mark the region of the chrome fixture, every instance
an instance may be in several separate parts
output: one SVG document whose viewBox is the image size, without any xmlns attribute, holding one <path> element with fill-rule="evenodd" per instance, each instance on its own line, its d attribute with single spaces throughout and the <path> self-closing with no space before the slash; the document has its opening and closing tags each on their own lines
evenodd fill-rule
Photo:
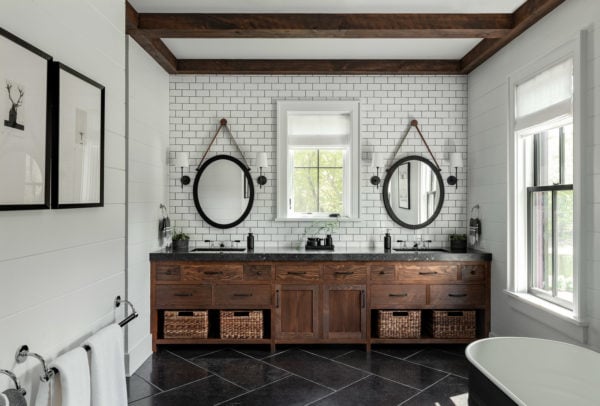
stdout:
<svg viewBox="0 0 600 406">
<path fill-rule="evenodd" d="M 190 182 L 190 177 L 183 174 L 184 168 L 189 168 L 189 154 L 186 152 L 177 152 L 175 160 L 175 167 L 179 167 L 181 171 L 181 175 L 180 180 L 182 190 L 184 185 L 188 185 Z"/>
<path fill-rule="evenodd" d="M 23 396 L 27 394 L 26 390 L 21 387 L 16 376 L 13 372 L 4 369 L 0 369 L 0 374 L 6 375 L 7 376 L 12 380 L 15 385 L 15 389 Z"/>
<path fill-rule="evenodd" d="M 257 183 L 258 183 L 260 188 L 266 184 L 267 182 L 267 178 L 263 174 L 263 168 L 265 169 L 269 168 L 267 152 L 259 152 L 257 156 L 257 166 L 259 166 L 260 175 L 257 179 Z"/>
<path fill-rule="evenodd" d="M 464 164 L 462 158 L 462 154 L 460 153 L 454 152 L 456 153 L 450 153 L 449 155 L 450 167 L 455 169 L 455 175 L 452 175 L 447 178 L 447 183 L 450 185 L 455 185 L 455 188 L 457 188 L 458 178 L 458 168 L 462 168 Z"/>
</svg>

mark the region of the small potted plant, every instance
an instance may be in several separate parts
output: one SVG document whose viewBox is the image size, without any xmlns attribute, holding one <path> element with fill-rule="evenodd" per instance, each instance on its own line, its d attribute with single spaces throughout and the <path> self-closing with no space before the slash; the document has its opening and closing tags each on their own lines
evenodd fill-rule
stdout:
<svg viewBox="0 0 600 406">
<path fill-rule="evenodd" d="M 466 234 L 453 234 L 449 236 L 450 244 L 450 251 L 453 252 L 466 252 L 467 250 L 467 238 Z"/>
<path fill-rule="evenodd" d="M 186 234 L 182 232 L 177 232 L 173 235 L 172 239 L 172 243 L 173 251 L 176 252 L 187 252 L 189 249 L 189 236 Z"/>
</svg>

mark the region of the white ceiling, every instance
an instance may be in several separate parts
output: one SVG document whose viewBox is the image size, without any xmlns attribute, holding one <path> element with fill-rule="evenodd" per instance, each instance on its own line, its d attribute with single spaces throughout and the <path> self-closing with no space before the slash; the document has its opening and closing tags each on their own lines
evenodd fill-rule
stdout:
<svg viewBox="0 0 600 406">
<path fill-rule="evenodd" d="M 512 13 L 526 0 L 129 0 L 132 5 L 138 12 L 145 13 L 155 12 L 160 13 Z"/>
<path fill-rule="evenodd" d="M 169 38 L 163 40 L 177 59 L 460 59 L 481 40 L 479 39 L 351 39 L 327 38 L 295 39 L 234 38 L 222 39 L 179 39 Z"/>
</svg>

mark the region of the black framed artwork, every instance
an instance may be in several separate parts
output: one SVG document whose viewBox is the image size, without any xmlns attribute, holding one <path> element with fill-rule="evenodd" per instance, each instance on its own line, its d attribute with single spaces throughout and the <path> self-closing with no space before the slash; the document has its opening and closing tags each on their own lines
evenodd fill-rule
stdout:
<svg viewBox="0 0 600 406">
<path fill-rule="evenodd" d="M 105 87 L 62 63 L 53 62 L 51 72 L 53 103 L 52 143 L 53 147 L 52 158 L 52 208 L 71 208 L 104 206 L 104 113 Z"/>
<path fill-rule="evenodd" d="M 49 73 L 51 68 L 52 58 L 47 54 L 8 32 L 0 28 L 0 210 L 15 210 L 46 209 L 50 207 L 50 195 L 51 139 L 49 127 L 51 123 Z"/>
</svg>

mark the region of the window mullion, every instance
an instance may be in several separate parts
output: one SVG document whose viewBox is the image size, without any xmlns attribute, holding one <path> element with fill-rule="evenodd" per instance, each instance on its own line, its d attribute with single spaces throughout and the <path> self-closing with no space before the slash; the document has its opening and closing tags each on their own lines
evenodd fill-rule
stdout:
<svg viewBox="0 0 600 406">
<path fill-rule="evenodd" d="M 562 184 L 565 182 L 565 145 L 564 127 L 561 126 L 559 129 L 559 183 Z"/>
</svg>

